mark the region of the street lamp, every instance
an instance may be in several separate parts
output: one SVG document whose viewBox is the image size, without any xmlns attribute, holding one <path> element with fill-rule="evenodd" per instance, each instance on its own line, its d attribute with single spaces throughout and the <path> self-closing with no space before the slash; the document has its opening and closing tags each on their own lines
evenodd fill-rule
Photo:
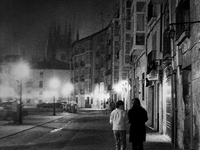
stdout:
<svg viewBox="0 0 200 150">
<path fill-rule="evenodd" d="M 20 62 L 13 66 L 12 71 L 13 76 L 16 77 L 17 80 L 19 80 L 20 86 L 20 97 L 19 101 L 20 99 L 19 104 L 19 123 L 22 124 L 22 80 L 28 76 L 30 71 L 30 69 L 27 63 L 20 61 L 22 62 Z"/>
<path fill-rule="evenodd" d="M 50 86 L 52 89 L 57 90 L 58 89 L 60 85 L 60 81 L 56 78 L 54 78 L 50 80 Z M 54 92 L 53 99 L 53 104 L 54 102 L 53 111 L 53 112 L 54 117 L 56 115 L 56 111 L 55 100 L 55 94 Z"/>
</svg>

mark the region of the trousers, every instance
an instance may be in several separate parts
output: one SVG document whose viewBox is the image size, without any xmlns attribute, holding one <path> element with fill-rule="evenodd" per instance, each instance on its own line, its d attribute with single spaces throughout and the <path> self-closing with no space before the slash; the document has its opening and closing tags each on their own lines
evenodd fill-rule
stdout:
<svg viewBox="0 0 200 150">
<path fill-rule="evenodd" d="M 126 148 L 126 130 L 113 130 L 115 140 L 116 150 L 125 150 Z"/>
</svg>

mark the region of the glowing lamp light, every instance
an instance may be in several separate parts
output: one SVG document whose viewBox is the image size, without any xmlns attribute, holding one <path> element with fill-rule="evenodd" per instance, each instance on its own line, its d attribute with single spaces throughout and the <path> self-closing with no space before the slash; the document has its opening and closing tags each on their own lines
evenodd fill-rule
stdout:
<svg viewBox="0 0 200 150">
<path fill-rule="evenodd" d="M 117 83 L 119 84 L 114 85 L 114 87 L 113 87 L 116 92 L 118 93 L 122 92 L 122 88 L 121 84 Z"/>
<path fill-rule="evenodd" d="M 27 64 L 24 62 L 19 62 L 18 64 L 14 65 L 12 70 L 12 74 L 19 79 L 22 79 L 28 76 L 30 72 L 30 70 L 28 64 Z"/>
<path fill-rule="evenodd" d="M 114 85 L 113 89 L 118 93 L 122 92 L 123 90 L 127 90 L 125 91 L 129 90 L 130 92 L 131 87 L 129 83 L 127 82 L 129 81 L 123 80 L 119 82 L 115 85 Z"/>
<path fill-rule="evenodd" d="M 50 87 L 53 89 L 58 89 L 60 85 L 60 81 L 56 78 L 54 78 L 50 80 Z"/>
<path fill-rule="evenodd" d="M 66 96 L 69 96 L 74 89 L 74 88 L 73 84 L 69 83 L 66 83 L 62 89 L 62 94 Z"/>
</svg>

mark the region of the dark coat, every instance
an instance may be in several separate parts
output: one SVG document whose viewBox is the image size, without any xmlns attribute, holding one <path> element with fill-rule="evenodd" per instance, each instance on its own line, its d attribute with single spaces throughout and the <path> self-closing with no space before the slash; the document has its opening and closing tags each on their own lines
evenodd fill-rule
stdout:
<svg viewBox="0 0 200 150">
<path fill-rule="evenodd" d="M 130 132 L 129 141 L 132 142 L 138 141 L 142 142 L 146 141 L 146 127 L 145 123 L 148 119 L 147 112 L 144 108 L 140 107 L 132 107 L 128 112 L 128 116 L 130 124 Z"/>
</svg>

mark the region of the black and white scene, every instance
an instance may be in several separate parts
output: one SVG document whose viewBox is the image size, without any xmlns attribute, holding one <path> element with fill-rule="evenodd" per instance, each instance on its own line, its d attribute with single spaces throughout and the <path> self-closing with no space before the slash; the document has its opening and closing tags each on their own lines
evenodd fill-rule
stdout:
<svg viewBox="0 0 200 150">
<path fill-rule="evenodd" d="M 0 150 L 200 150 L 200 23 L 200 0 L 0 0 Z"/>
</svg>

